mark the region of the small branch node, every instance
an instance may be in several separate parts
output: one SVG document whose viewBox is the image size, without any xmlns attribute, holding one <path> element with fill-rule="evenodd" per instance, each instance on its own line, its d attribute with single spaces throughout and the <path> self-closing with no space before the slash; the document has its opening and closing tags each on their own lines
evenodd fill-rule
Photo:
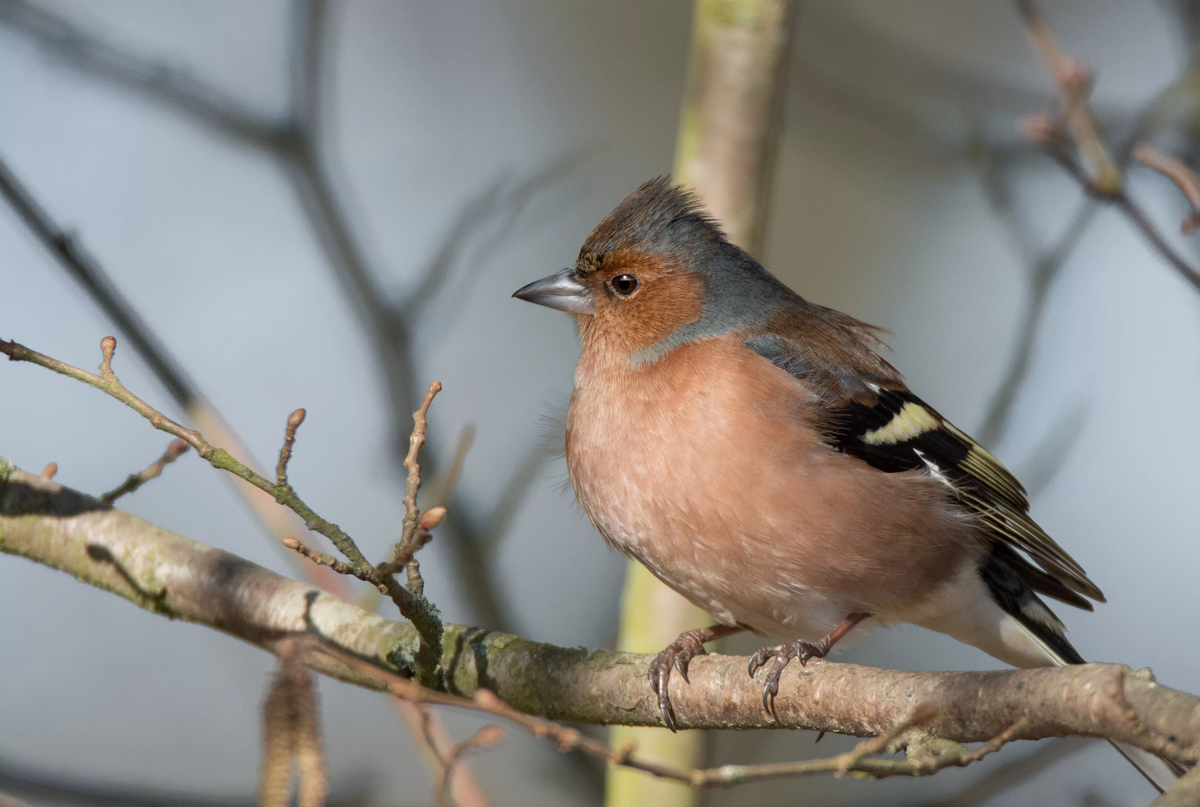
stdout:
<svg viewBox="0 0 1200 807">
<path fill-rule="evenodd" d="M 296 538 L 289 536 L 281 539 L 281 543 L 286 547 L 295 551 L 317 564 L 328 567 L 338 573 L 355 577 L 370 582 L 374 582 L 369 572 L 364 572 L 353 565 L 311 548 Z"/>
<path fill-rule="evenodd" d="M 444 506 L 439 505 L 430 508 L 421 515 L 419 522 L 419 529 L 422 531 L 431 531 L 440 525 L 443 521 L 447 512 Z"/>
<path fill-rule="evenodd" d="M 115 375 L 111 367 L 111 363 L 116 349 L 116 338 L 110 335 L 103 338 L 101 342 L 102 357 L 103 357 L 100 367 L 102 377 L 106 379 L 112 379 Z"/>
<path fill-rule="evenodd" d="M 284 441 L 281 447 L 276 471 L 277 483 L 280 488 L 289 488 L 287 477 L 287 467 L 290 460 L 297 430 L 304 421 L 306 416 L 306 409 L 300 408 L 289 415 L 286 425 Z"/>
</svg>

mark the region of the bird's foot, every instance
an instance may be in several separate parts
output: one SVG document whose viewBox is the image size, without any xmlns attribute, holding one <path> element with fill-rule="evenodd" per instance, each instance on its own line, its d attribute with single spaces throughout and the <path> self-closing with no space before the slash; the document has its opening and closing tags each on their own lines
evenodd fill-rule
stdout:
<svg viewBox="0 0 1200 807">
<path fill-rule="evenodd" d="M 811 658 L 823 658 L 829 653 L 833 643 L 826 638 L 815 642 L 801 639 L 791 643 L 770 647 L 761 648 L 750 659 L 748 670 L 750 677 L 754 677 L 759 669 L 771 662 L 763 687 L 763 707 L 778 722 L 778 718 L 775 708 L 775 698 L 778 693 L 781 674 L 789 662 L 794 658 L 798 658 L 803 667 Z"/>
<path fill-rule="evenodd" d="M 670 700 L 668 688 L 672 666 L 689 684 L 688 671 L 689 663 L 695 656 L 708 654 L 703 645 L 705 638 L 711 631 L 705 629 L 685 632 L 658 654 L 649 666 L 649 676 L 650 684 L 657 696 L 660 712 L 664 723 L 668 729 L 675 733 L 677 726 L 675 714 Z"/>
</svg>

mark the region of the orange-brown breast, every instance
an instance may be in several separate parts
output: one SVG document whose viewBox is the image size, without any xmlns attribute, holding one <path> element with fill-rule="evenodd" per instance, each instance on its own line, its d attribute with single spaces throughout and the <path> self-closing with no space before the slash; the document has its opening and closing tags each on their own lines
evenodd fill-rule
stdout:
<svg viewBox="0 0 1200 807">
<path fill-rule="evenodd" d="M 612 354 L 585 347 L 577 372 L 567 423 L 567 461 L 575 494 L 593 524 L 612 545 L 642 562 L 663 581 L 726 624 L 739 623 L 781 638 L 821 636 L 854 611 L 878 613 L 882 621 L 898 620 L 957 572 L 976 550 L 970 525 L 949 506 L 944 488 L 935 480 L 915 474 L 886 474 L 827 448 L 803 417 L 811 395 L 801 382 L 746 349 L 735 335 L 682 345 L 660 361 L 640 368 Z"/>
</svg>

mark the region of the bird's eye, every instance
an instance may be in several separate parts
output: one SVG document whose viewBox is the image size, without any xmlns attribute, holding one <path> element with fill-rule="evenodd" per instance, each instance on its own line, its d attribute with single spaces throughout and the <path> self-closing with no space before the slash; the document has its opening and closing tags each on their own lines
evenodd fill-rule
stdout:
<svg viewBox="0 0 1200 807">
<path fill-rule="evenodd" d="M 624 296 L 629 296 L 638 288 L 639 282 L 637 278 L 630 274 L 619 274 L 610 279 L 610 286 L 617 295 Z"/>
</svg>

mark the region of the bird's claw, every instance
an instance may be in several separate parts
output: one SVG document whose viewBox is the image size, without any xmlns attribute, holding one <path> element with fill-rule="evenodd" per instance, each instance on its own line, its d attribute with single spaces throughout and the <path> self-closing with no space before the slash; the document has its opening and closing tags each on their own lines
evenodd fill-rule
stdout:
<svg viewBox="0 0 1200 807">
<path fill-rule="evenodd" d="M 761 648 L 749 659 L 748 672 L 751 678 L 770 660 L 772 663 L 764 681 L 762 698 L 764 710 L 778 722 L 778 717 L 775 707 L 775 699 L 778 693 L 781 674 L 789 662 L 794 658 L 798 658 L 804 667 L 811 658 L 823 658 L 829 651 L 823 642 L 814 642 L 802 639 L 791 643 Z"/>
<path fill-rule="evenodd" d="M 673 732 L 677 731 L 677 719 L 669 695 L 669 684 L 671 669 L 676 669 L 686 682 L 690 684 L 688 672 L 690 662 L 695 656 L 708 654 L 698 637 L 689 631 L 683 634 L 657 655 L 650 665 L 649 672 L 650 686 L 657 696 L 659 709 L 665 726 Z"/>
</svg>

